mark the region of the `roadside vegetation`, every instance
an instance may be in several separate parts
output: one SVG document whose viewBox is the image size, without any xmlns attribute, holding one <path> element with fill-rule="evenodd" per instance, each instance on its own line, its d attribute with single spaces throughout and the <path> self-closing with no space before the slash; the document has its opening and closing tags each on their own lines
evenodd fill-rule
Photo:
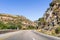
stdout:
<svg viewBox="0 0 60 40">
<path fill-rule="evenodd" d="M 5 24 L 3 23 L 5 22 L 0 21 L 0 29 L 17 29 L 17 28 L 21 29 L 22 26 L 17 24 L 11 23 L 13 22 L 9 22 Z"/>
<path fill-rule="evenodd" d="M 24 28 L 23 28 L 21 23 L 15 24 L 11 22 L 9 22 L 5 24 L 3 23 L 5 22 L 0 21 L 0 30 L 5 29 L 16 29 L 21 30 L 19 29 L 23 30 L 32 29 L 36 29 L 36 27 L 29 25 L 28 27 Z"/>
<path fill-rule="evenodd" d="M 13 29 L 18 30 L 22 30 L 25 29 L 23 30 L 31 29 L 35 29 L 35 23 L 26 18 L 27 17 L 17 15 L 15 16 L 7 14 L 0 14 L 0 30 L 5 29 L 10 29 L 14 30 Z"/>
</svg>

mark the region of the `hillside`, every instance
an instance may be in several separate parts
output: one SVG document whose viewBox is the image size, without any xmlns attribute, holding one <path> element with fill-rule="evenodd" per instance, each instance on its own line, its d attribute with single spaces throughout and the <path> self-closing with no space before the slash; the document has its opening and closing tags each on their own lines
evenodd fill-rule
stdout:
<svg viewBox="0 0 60 40">
<path fill-rule="evenodd" d="M 46 11 L 42 18 L 39 18 L 38 20 L 39 22 L 38 21 L 39 27 L 39 28 L 44 30 L 45 31 L 46 29 L 47 34 L 60 34 L 60 0 L 54 0 L 49 4 L 50 6 Z"/>
<path fill-rule="evenodd" d="M 16 15 L 17 16 L 6 14 L 4 14 L 0 13 L 0 29 L 29 29 L 29 27 L 34 28 L 35 28 L 35 23 L 26 18 L 27 17 Z"/>
</svg>

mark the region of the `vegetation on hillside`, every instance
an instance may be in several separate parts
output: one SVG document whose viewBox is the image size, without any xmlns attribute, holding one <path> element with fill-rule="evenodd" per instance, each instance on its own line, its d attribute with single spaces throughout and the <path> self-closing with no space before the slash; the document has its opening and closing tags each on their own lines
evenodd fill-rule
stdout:
<svg viewBox="0 0 60 40">
<path fill-rule="evenodd" d="M 18 16 L 15 16 L 7 14 L 0 14 L 0 29 L 19 29 L 17 30 L 22 29 L 25 27 L 25 29 L 34 29 L 35 25 L 35 23 L 26 18 L 27 17 L 16 15 Z"/>
</svg>

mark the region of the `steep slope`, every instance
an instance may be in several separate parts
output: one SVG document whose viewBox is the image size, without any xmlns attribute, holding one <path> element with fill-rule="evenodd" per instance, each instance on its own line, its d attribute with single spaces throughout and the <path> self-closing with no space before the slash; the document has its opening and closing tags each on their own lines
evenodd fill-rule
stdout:
<svg viewBox="0 0 60 40">
<path fill-rule="evenodd" d="M 60 33 L 60 0 L 53 0 L 50 4 L 50 6 L 46 11 L 43 17 L 41 19 L 40 17 L 38 21 L 40 21 L 39 24 L 41 25 L 39 25 L 41 29 L 43 29 L 49 31 L 49 34 L 51 30 L 52 31 L 56 33 Z M 42 20 L 44 21 L 41 21 Z"/>
<path fill-rule="evenodd" d="M 54 1 L 50 3 L 50 8 L 48 8 L 45 14 L 44 19 L 47 20 L 45 21 L 49 23 L 49 25 L 51 25 L 55 27 L 56 28 L 60 23 L 60 0 L 52 0 Z"/>
</svg>

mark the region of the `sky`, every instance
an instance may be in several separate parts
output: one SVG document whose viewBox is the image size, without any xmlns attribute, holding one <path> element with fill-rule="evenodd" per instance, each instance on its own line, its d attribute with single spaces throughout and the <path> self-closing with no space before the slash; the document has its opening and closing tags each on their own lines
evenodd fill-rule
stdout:
<svg viewBox="0 0 60 40">
<path fill-rule="evenodd" d="M 26 17 L 28 19 L 32 20 L 33 21 L 37 20 L 42 17 L 43 17 L 44 14 L 47 9 L 48 7 L 49 9 L 49 3 L 53 2 L 51 1 L 53 0 L 0 0 L 0 13 L 2 13 L 14 15 L 22 15 Z"/>
</svg>

